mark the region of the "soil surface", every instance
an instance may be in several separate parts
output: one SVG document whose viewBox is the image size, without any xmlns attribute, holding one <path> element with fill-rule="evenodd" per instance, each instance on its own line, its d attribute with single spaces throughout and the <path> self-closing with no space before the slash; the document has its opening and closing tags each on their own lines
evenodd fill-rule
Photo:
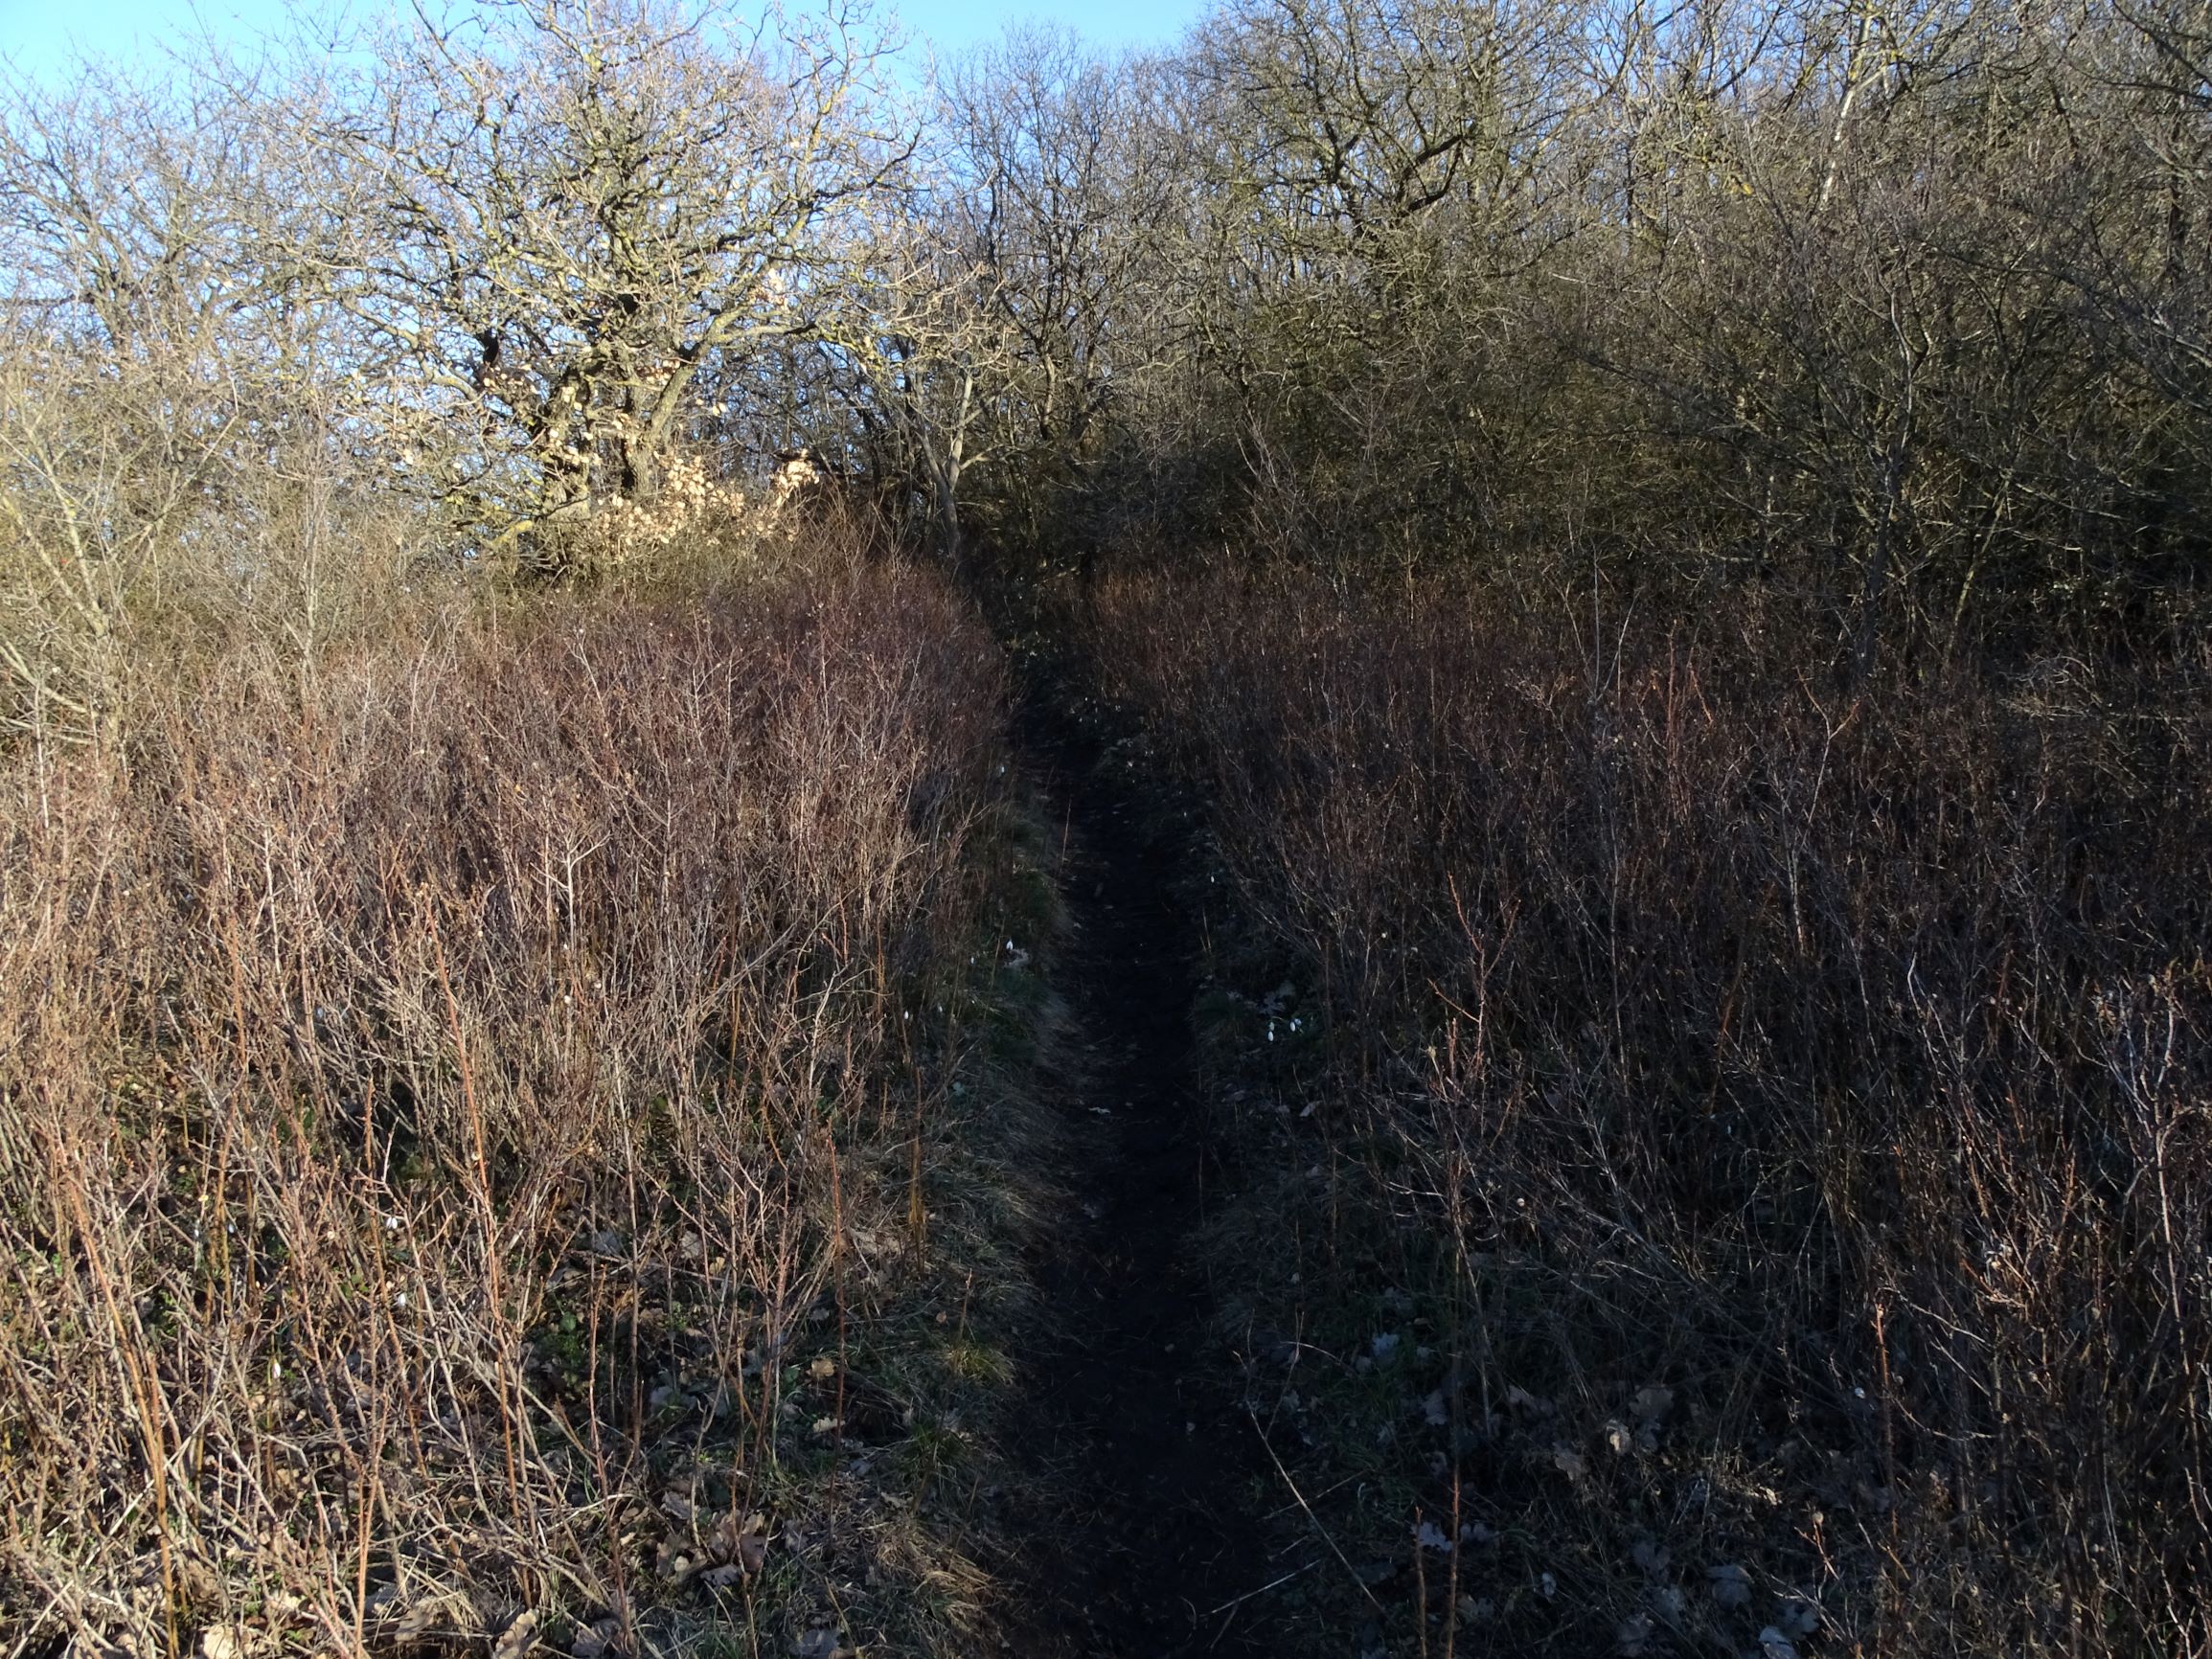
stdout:
<svg viewBox="0 0 2212 1659">
<path fill-rule="evenodd" d="M 1215 1304 L 1197 1236 L 1220 1165 L 1194 1085 L 1192 1013 L 1197 919 L 1176 900 L 1176 847 L 1149 830 L 1143 801 L 1085 736 L 1034 710 L 1025 724 L 1033 761 L 1067 843 L 1062 883 L 1072 926 L 1056 980 L 1072 1017 L 1055 1091 L 1067 1123 L 1069 1205 L 1034 1265 L 1051 1330 L 1027 1370 L 1027 1403 L 1014 1453 L 1028 1474 L 1027 1504 L 1060 1511 L 1034 1516 L 1036 1548 L 1021 1571 L 1028 1605 L 1014 1612 L 1023 1659 L 1164 1659 L 1170 1655 L 1282 1655 L 1287 1646 L 1268 1631 L 1266 1531 L 1252 1512 L 1266 1468 L 1227 1350 L 1212 1323 Z"/>
</svg>

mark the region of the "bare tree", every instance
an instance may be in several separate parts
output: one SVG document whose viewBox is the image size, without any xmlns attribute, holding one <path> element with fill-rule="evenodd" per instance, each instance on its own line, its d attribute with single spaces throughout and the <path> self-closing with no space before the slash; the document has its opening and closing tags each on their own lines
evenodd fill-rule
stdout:
<svg viewBox="0 0 2212 1659">
<path fill-rule="evenodd" d="M 742 33 L 728 9 L 654 0 L 549 0 L 419 17 L 385 40 L 372 84 L 356 89 L 320 129 L 358 236 L 332 271 L 344 307 L 365 327 L 364 371 L 386 393 L 382 420 L 406 438 L 399 452 L 465 517 L 506 543 L 582 521 L 610 501 L 650 499 L 696 403 L 702 374 L 722 355 L 813 333 L 836 305 L 874 221 L 901 188 L 913 143 L 893 118 L 879 79 L 887 45 L 859 10 L 844 6 L 771 35 Z"/>
<path fill-rule="evenodd" d="M 132 618 L 264 591 L 293 555 L 264 535 L 290 512 L 277 497 L 312 472 L 324 486 L 341 450 L 327 391 L 330 338 L 320 271 L 293 256 L 315 239 L 313 197 L 298 148 L 276 141 L 256 79 L 210 57 L 186 63 L 172 89 L 141 83 L 88 64 L 63 91 L 11 82 L 0 119 L 0 276 L 7 310 L 0 328 L 0 675 L 11 721 L 86 736 L 117 703 L 130 661 Z"/>
<path fill-rule="evenodd" d="M 993 482 L 994 508 L 1018 534 L 1034 539 L 1043 533 L 1048 501 L 1087 489 L 1116 398 L 1174 352 L 1172 322 L 1135 297 L 1158 297 L 1155 273 L 1162 240 L 1183 217 L 1181 147 L 1160 105 L 1161 77 L 1156 63 L 1094 57 L 1068 35 L 1030 30 L 971 56 L 947 78 L 939 113 L 946 148 L 934 239 L 956 248 L 979 280 L 978 304 L 999 346 L 1007 377 L 989 397 L 988 423 L 995 449 L 1013 461 Z"/>
</svg>

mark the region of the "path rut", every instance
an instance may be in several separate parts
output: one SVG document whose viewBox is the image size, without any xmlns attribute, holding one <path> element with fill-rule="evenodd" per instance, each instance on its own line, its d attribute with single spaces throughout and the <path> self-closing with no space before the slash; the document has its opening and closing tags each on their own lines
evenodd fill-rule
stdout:
<svg viewBox="0 0 2212 1659">
<path fill-rule="evenodd" d="M 1052 1332 L 1029 1367 L 1029 1421 L 1015 1453 L 1030 1473 L 1033 1499 L 1057 1500 L 1058 1514 L 1037 1516 L 1039 1546 L 1028 1568 L 1021 1652 L 1059 1659 L 1165 1659 L 1169 1656 L 1281 1654 L 1266 1628 L 1266 1546 L 1250 1510 L 1259 1456 L 1229 1356 L 1214 1329 L 1215 1300 L 1196 1237 L 1219 1163 L 1195 1089 L 1192 1008 L 1197 950 L 1197 920 L 1175 898 L 1175 848 L 1149 830 L 1136 790 L 1114 777 L 1092 741 L 1032 712 L 1029 735 L 1036 766 L 1065 832 L 1064 895 L 1073 926 L 1058 980 L 1072 1024 L 1057 1096 L 1068 1122 L 1070 1212 L 1052 1232 L 1035 1267 Z"/>
</svg>

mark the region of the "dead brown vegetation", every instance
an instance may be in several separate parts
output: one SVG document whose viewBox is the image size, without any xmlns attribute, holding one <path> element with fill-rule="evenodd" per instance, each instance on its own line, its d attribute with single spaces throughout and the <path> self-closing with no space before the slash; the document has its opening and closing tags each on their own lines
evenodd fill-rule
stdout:
<svg viewBox="0 0 2212 1659">
<path fill-rule="evenodd" d="M 967 1245 L 931 1230 L 952 1127 L 972 948 L 1004 828 L 997 673 L 989 641 L 935 580 L 829 557 L 696 603 L 602 595 L 507 614 L 467 605 L 303 665 L 248 644 L 136 698 L 127 729 L 80 747 L 24 746 L 0 775 L 0 1645 L 19 1654 L 75 1642 L 214 1658 L 299 1644 L 346 1651 L 497 1631 L 517 1609 L 569 1625 L 577 1654 L 718 1625 L 779 1652 L 803 1625 L 853 1639 L 957 1625 L 974 1586 L 938 1505 L 965 1445 L 941 1331 L 896 1323 L 929 1303 L 924 1249 L 955 1261 Z"/>
<path fill-rule="evenodd" d="M 1795 668 L 1787 619 L 1755 610 L 1672 624 L 1589 613 L 1527 620 L 1434 581 L 1393 600 L 1348 601 L 1318 582 L 1128 580 L 1101 591 L 1089 625 L 1106 679 L 1205 800 L 1222 868 L 1302 989 L 1277 990 L 1226 1080 L 1250 1084 L 1261 1055 L 1277 1079 L 1254 1133 L 1273 1137 L 1254 1320 L 1262 1420 L 1347 1547 L 1383 1557 L 1359 1586 L 1325 1558 L 1340 1609 L 1385 1623 L 1392 1651 L 1780 1651 L 1793 1644 L 1867 1653 L 2203 1652 L 2212 1456 L 2207 966 L 2203 953 L 2208 744 L 2201 655 L 1885 676 L 1853 695 Z"/>
<path fill-rule="evenodd" d="M 969 1444 L 955 1384 L 1007 1371 L 978 1317 L 1020 1279 L 1002 1254 L 940 1298 L 1019 1185 L 961 1034 L 1019 1050 L 1048 1000 L 977 941 L 995 905 L 1053 913 L 1042 873 L 1011 855 L 990 646 L 940 584 L 847 558 L 849 538 L 922 543 L 1028 627 L 1073 570 L 1100 582 L 1073 644 L 1199 791 L 1252 935 L 1218 934 L 1220 1080 L 1254 1108 L 1249 1278 L 1260 1422 L 1312 1526 L 1323 1648 L 1402 1651 L 1654 1649 L 2205 1653 L 2212 1547 L 2205 1093 L 2206 572 L 2212 569 L 2212 1 L 1876 6 L 1858 0 L 1221 0 L 1177 50 L 1117 60 L 1036 34 L 909 84 L 865 6 L 754 17 L 718 0 L 422 6 L 340 52 L 305 17 L 259 62 L 194 48 L 168 85 L 88 65 L 60 88 L 0 83 L 0 1656 L 469 1641 L 525 1659 L 529 1611 L 575 1659 L 690 1635 L 944 1651 L 973 1589 L 943 1501 Z M 801 452 L 824 478 L 793 494 L 770 464 Z"/>
</svg>

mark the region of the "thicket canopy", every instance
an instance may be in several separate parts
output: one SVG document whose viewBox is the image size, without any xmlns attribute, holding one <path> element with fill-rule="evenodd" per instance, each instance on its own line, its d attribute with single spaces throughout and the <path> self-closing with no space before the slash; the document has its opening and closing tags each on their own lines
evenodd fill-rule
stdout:
<svg viewBox="0 0 2212 1659">
<path fill-rule="evenodd" d="M 890 39 L 856 8 L 759 25 L 721 4 L 545 2 L 420 16 L 313 68 L 202 61 L 171 92 L 93 75 L 64 97 L 18 86 L 0 132 L 0 222 L 14 364 L 57 352 L 98 365 L 99 408 L 134 408 L 203 491 L 210 453 L 301 441 L 409 488 L 464 548 L 513 547 L 558 574 L 570 566 L 560 530 L 652 496 L 678 454 L 731 481 L 764 475 L 775 451 L 810 446 L 925 540 L 1026 565 L 1115 550 L 1221 547 L 1357 574 L 1447 562 L 1524 586 L 1587 579 L 1760 585 L 1810 607 L 1831 653 L 1864 670 L 1890 640 L 1938 646 L 1990 618 L 2153 627 L 2201 581 L 2212 374 L 2205 232 L 2212 178 L 2212 16 L 2201 2 L 1706 0 L 1664 11 L 1616 0 L 1233 0 L 1170 53 L 1106 57 L 1051 34 L 1016 34 L 920 88 L 891 72 Z M 129 511 L 67 506 L 117 467 L 36 434 L 52 404 L 9 424 L 19 534 L 53 551 L 96 520 L 117 569 Z"/>
</svg>

